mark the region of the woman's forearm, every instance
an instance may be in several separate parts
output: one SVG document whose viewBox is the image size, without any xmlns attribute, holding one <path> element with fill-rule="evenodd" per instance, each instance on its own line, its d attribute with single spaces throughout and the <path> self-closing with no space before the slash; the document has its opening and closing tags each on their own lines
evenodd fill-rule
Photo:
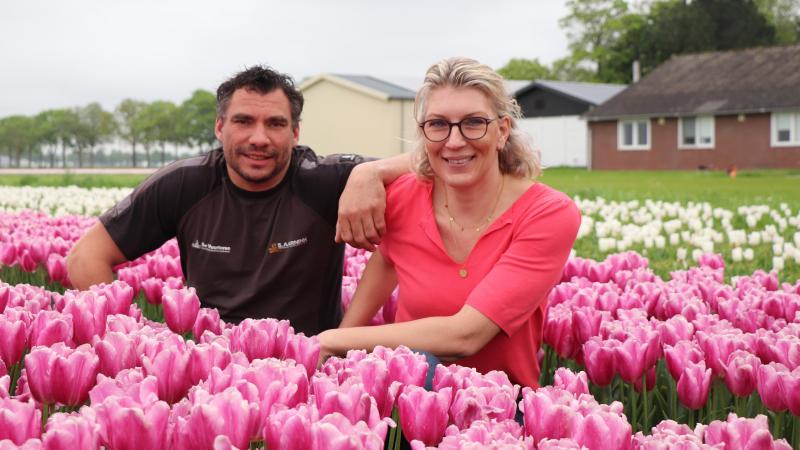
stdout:
<svg viewBox="0 0 800 450">
<path fill-rule="evenodd" d="M 461 359 L 480 351 L 501 329 L 485 316 L 473 308 L 466 305 L 460 312 L 453 316 L 431 317 L 411 321 L 380 326 L 344 328 L 326 331 L 319 335 L 323 354 L 330 355 L 342 355 L 351 349 L 364 349 L 370 351 L 378 345 L 393 348 L 403 345 L 415 350 L 427 351 L 444 360 Z"/>
</svg>

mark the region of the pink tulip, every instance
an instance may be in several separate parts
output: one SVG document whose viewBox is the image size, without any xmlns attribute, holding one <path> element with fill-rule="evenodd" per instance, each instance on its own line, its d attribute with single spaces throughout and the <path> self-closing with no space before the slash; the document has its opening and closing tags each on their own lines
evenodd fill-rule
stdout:
<svg viewBox="0 0 800 450">
<path fill-rule="evenodd" d="M 322 417 L 319 421 L 312 424 L 312 433 L 313 445 L 312 449 L 317 450 L 340 449 L 352 449 L 379 450 L 384 448 L 384 442 L 387 430 L 387 422 L 380 421 L 371 427 L 362 421 L 353 424 L 346 417 L 339 413 L 333 413 Z"/>
<path fill-rule="evenodd" d="M 555 371 L 553 385 L 558 388 L 564 389 L 577 397 L 582 394 L 589 394 L 587 375 L 585 372 L 579 372 L 577 375 L 567 368 L 560 367 Z"/>
<path fill-rule="evenodd" d="M 164 450 L 171 448 L 168 438 L 168 425 L 170 413 L 169 405 L 162 401 L 143 406 L 123 397 L 109 397 L 102 404 L 93 406 L 97 416 L 97 422 L 100 426 L 100 435 L 102 444 L 113 450 L 135 450 L 139 449 Z"/>
<path fill-rule="evenodd" d="M 86 402 L 89 390 L 95 385 L 100 361 L 89 345 L 83 345 L 56 358 L 52 367 L 53 387 L 53 394 L 57 402 L 69 406 L 77 406 Z"/>
<path fill-rule="evenodd" d="M 574 439 L 568 438 L 563 439 L 544 439 L 537 444 L 536 448 L 540 450 L 585 450 L 588 448 L 577 443 Z"/>
<path fill-rule="evenodd" d="M 674 346 L 680 341 L 687 341 L 691 340 L 694 334 L 694 327 L 684 316 L 674 316 L 669 319 L 661 323 L 658 328 L 661 338 L 662 344 L 667 345 Z"/>
<path fill-rule="evenodd" d="M 192 385 L 189 368 L 189 353 L 184 346 L 173 345 L 165 348 L 152 357 L 142 356 L 142 364 L 144 375 L 152 375 L 156 377 L 158 381 L 158 390 L 159 398 L 171 404 L 175 403 L 185 396 L 187 392 Z"/>
<path fill-rule="evenodd" d="M 785 366 L 779 363 L 772 363 L 768 364 L 763 364 L 758 367 L 757 376 L 757 389 L 763 404 L 769 409 L 775 412 L 781 412 L 787 409 L 786 400 L 787 396 L 783 389 L 783 384 L 780 376 L 781 372 L 787 372 L 788 370 Z"/>
<path fill-rule="evenodd" d="M 466 430 L 460 430 L 454 425 L 448 427 L 438 449 L 446 450 L 491 448 L 496 449 L 515 449 L 534 450 L 534 441 L 530 436 L 523 438 L 521 426 L 511 419 L 501 422 L 479 420 L 474 422 Z M 422 449 L 425 445 L 420 441 L 412 441 L 411 445 L 412 449 Z"/>
<path fill-rule="evenodd" d="M 409 441 L 414 439 L 422 441 L 427 445 L 435 445 L 441 440 L 448 423 L 448 412 L 452 396 L 452 388 L 445 388 L 437 392 L 430 392 L 420 387 L 411 385 L 406 387 L 398 399 L 398 407 L 400 415 L 400 421 L 404 435 Z"/>
<path fill-rule="evenodd" d="M 500 421 L 514 418 L 517 407 L 516 398 L 509 395 L 507 391 L 494 387 L 480 387 L 472 386 L 456 392 L 450 408 L 450 416 L 452 423 L 461 429 L 468 428 L 470 424 L 476 420 L 496 420 Z"/>
<path fill-rule="evenodd" d="M 428 364 L 424 355 L 412 351 L 406 347 L 400 346 L 394 349 L 390 349 L 382 346 L 376 346 L 371 354 L 386 361 L 389 372 L 389 376 L 392 381 L 398 381 L 404 385 L 413 385 L 420 386 L 424 385 L 425 379 L 428 369 Z"/>
<path fill-rule="evenodd" d="M 194 402 L 186 419 L 179 419 L 176 431 L 176 449 L 206 449 L 213 450 L 213 444 L 216 437 L 223 434 L 228 437 L 232 445 L 244 449 L 249 447 L 250 440 L 258 435 L 258 422 L 259 416 L 258 405 L 245 399 L 236 388 L 229 388 L 224 391 L 213 395 L 201 390 L 195 391 Z"/>
<path fill-rule="evenodd" d="M 284 354 L 284 358 L 291 359 L 306 368 L 307 374 L 310 378 L 316 370 L 319 359 L 320 348 L 318 336 L 307 337 L 301 333 L 294 335 L 290 335 L 287 339 Z"/>
<path fill-rule="evenodd" d="M 0 243 L 0 264 L 10 267 L 16 263 L 17 257 L 17 252 L 16 247 L 12 244 L 8 244 Z"/>
<path fill-rule="evenodd" d="M 703 351 L 704 356 L 707 366 L 711 368 L 716 376 L 723 376 L 725 370 L 724 363 L 735 350 L 748 350 L 748 345 L 740 336 L 727 334 L 707 333 L 700 330 L 696 335 L 698 343 Z"/>
<path fill-rule="evenodd" d="M 10 367 L 18 362 L 22 356 L 24 350 L 27 345 L 27 327 L 25 323 L 21 321 L 15 321 L 11 320 L 4 315 L 0 315 L 0 336 L 3 336 L 0 340 L 0 358 L 6 367 Z"/>
<path fill-rule="evenodd" d="M 43 450 L 42 443 L 39 439 L 30 439 L 19 446 L 15 444 L 10 440 L 0 440 L 0 450 Z"/>
<path fill-rule="evenodd" d="M 95 450 L 99 449 L 99 435 L 100 427 L 92 420 L 82 415 L 57 413 L 51 416 L 48 421 L 45 433 L 42 438 L 43 446 L 45 450 L 67 450 L 78 449 Z"/>
<path fill-rule="evenodd" d="M 573 358 L 577 351 L 577 344 L 573 332 L 573 316 L 569 306 L 561 304 L 554 307 L 548 308 L 545 320 L 543 335 L 543 341 L 549 346 L 554 349 L 560 358 L 565 359 Z"/>
<path fill-rule="evenodd" d="M 673 347 L 664 345 L 664 355 L 667 368 L 673 379 L 677 381 L 683 373 L 685 367 L 689 364 L 695 364 L 704 360 L 703 354 L 699 347 L 694 342 L 688 341 L 680 341 Z"/>
<path fill-rule="evenodd" d="M 171 330 L 179 334 L 183 334 L 192 330 L 200 308 L 200 302 L 194 288 L 190 287 L 189 288 L 178 290 L 167 288 L 163 289 L 162 303 L 165 321 Z"/>
<path fill-rule="evenodd" d="M 632 438 L 632 426 L 627 422 L 626 417 L 612 413 L 603 412 L 599 411 L 588 413 L 579 423 L 575 431 L 574 437 L 575 441 L 590 450 L 627 450 L 631 448 Z"/>
<path fill-rule="evenodd" d="M 754 355 L 743 350 L 736 350 L 730 354 L 725 370 L 725 375 L 724 379 L 727 386 L 731 393 L 739 397 L 747 397 L 755 390 L 757 383 L 757 378 L 758 368 L 761 364 L 759 359 Z"/>
<path fill-rule="evenodd" d="M 268 417 L 263 433 L 267 448 L 274 450 L 306 450 L 312 448 L 312 423 L 319 421 L 319 413 L 313 405 L 301 404 L 297 408 L 280 410 Z"/>
<path fill-rule="evenodd" d="M 567 405 L 555 403 L 546 393 L 524 389 L 522 402 L 524 417 L 524 426 L 528 435 L 533 436 L 535 443 L 545 438 L 554 439 L 568 438 L 573 436 L 579 424 L 580 416 L 574 409 Z"/>
<path fill-rule="evenodd" d="M 311 383 L 316 405 L 321 417 L 334 412 L 339 412 L 349 419 L 352 424 L 362 420 L 372 426 L 379 421 L 380 417 L 374 400 L 365 390 L 363 384 L 347 380 L 343 385 L 338 385 L 332 380 L 323 376 L 318 376 L 313 379 Z"/>
<path fill-rule="evenodd" d="M 7 438 L 17 445 L 21 445 L 31 438 L 39 438 L 41 434 L 41 413 L 33 402 L 22 402 L 15 399 L 0 398 L 0 441 Z"/>
<path fill-rule="evenodd" d="M 196 384 L 207 379 L 212 367 L 218 367 L 223 369 L 230 364 L 232 357 L 230 350 L 217 343 L 209 344 L 201 344 L 193 345 L 190 340 L 189 353 L 189 371 L 192 385 Z"/>
<path fill-rule="evenodd" d="M 705 443 L 709 445 L 720 445 L 727 450 L 766 449 L 776 450 L 785 448 L 787 450 L 791 448 L 783 441 L 774 441 L 769 430 L 767 416 L 759 415 L 755 418 L 740 418 L 731 412 L 726 422 L 714 421 L 709 424 L 705 433 Z"/>
<path fill-rule="evenodd" d="M 61 283 L 62 285 L 69 286 L 68 276 L 66 268 L 65 259 L 63 256 L 55 254 L 50 254 L 46 261 L 46 266 L 49 278 L 55 282 Z"/>
<path fill-rule="evenodd" d="M 44 310 L 38 313 L 31 324 L 29 331 L 29 346 L 50 346 L 60 341 L 72 347 L 73 324 L 71 316 L 62 314 L 56 311 Z"/>
<path fill-rule="evenodd" d="M 162 303 L 162 292 L 164 285 L 162 280 L 158 278 L 145 278 L 140 283 L 141 290 L 144 291 L 145 297 L 148 303 L 156 305 Z"/>
<path fill-rule="evenodd" d="M 590 380 L 595 384 L 602 387 L 610 384 L 616 374 L 615 357 L 615 347 L 622 344 L 616 340 L 602 341 L 597 337 L 588 340 L 583 347 L 584 361 L 586 368 L 586 372 Z"/>
<path fill-rule="evenodd" d="M 684 369 L 677 383 L 677 392 L 679 400 L 689 409 L 698 410 L 707 402 L 712 374 L 712 370 L 705 367 L 705 363 L 702 361 L 696 364 L 689 363 Z"/>
<path fill-rule="evenodd" d="M 102 337 L 105 333 L 107 313 L 107 301 L 105 296 L 89 291 L 85 291 L 75 294 L 65 295 L 65 304 L 63 312 L 72 316 L 73 328 L 73 338 L 75 343 L 79 345 L 81 344 L 90 343 L 95 335 Z"/>
<path fill-rule="evenodd" d="M 53 390 L 52 373 L 55 360 L 59 355 L 53 350 L 58 344 L 52 347 L 54 348 L 38 346 L 33 348 L 25 358 L 26 385 L 30 390 L 31 394 L 38 402 L 46 404 L 54 404 L 56 400 Z"/>
<path fill-rule="evenodd" d="M 786 395 L 785 402 L 788 408 L 795 417 L 800 416 L 800 367 L 799 367 L 790 372 L 788 371 L 781 373 L 781 377 L 782 389 Z"/>
<path fill-rule="evenodd" d="M 126 314 L 128 311 L 134 296 L 134 290 L 130 285 L 121 280 L 117 280 L 109 284 L 103 284 L 91 287 L 90 289 L 95 292 L 106 297 L 108 304 L 108 314 Z"/>
<path fill-rule="evenodd" d="M 5 398 L 9 398 L 10 390 L 10 382 L 11 380 L 9 375 L 5 375 L 0 376 L 0 399 Z M 2 364 L 0 364 L 0 367 L 2 367 Z M 4 373 L 1 370 L 0 373 Z"/>
<path fill-rule="evenodd" d="M 133 288 L 134 296 L 139 293 L 139 291 L 143 289 L 141 285 L 144 279 L 147 279 L 147 277 L 142 277 L 139 272 L 139 271 L 134 268 L 129 268 L 120 268 L 117 271 L 117 276 L 118 280 L 124 282 Z M 148 299 L 147 294 L 145 299 Z"/>
<path fill-rule="evenodd" d="M 131 310 L 129 310 L 129 315 L 116 314 L 107 316 L 107 323 L 106 332 L 119 332 L 125 334 L 131 334 L 135 331 L 139 330 L 141 326 L 133 315 L 139 312 L 139 318 L 141 313 L 135 305 L 131 305 Z"/>
<path fill-rule="evenodd" d="M 92 405 L 97 405 L 102 403 L 108 398 L 113 396 L 125 398 L 140 406 L 146 406 L 158 401 L 158 380 L 153 376 L 144 376 L 140 368 L 122 370 L 113 378 L 106 377 L 102 374 L 98 375 L 98 382 L 89 392 L 90 401 Z"/>
<path fill-rule="evenodd" d="M 94 349 L 99 359 L 99 372 L 105 375 L 113 377 L 121 370 L 135 367 L 139 363 L 136 352 L 136 342 L 129 335 L 118 332 L 107 332 L 103 339 L 95 338 Z"/>
<path fill-rule="evenodd" d="M 363 384 L 368 393 L 375 399 L 378 410 L 381 417 L 389 417 L 392 413 L 395 404 L 395 400 L 399 392 L 403 385 L 400 381 L 395 381 L 391 377 L 386 361 L 374 355 L 370 355 L 356 362 L 348 358 L 346 361 L 351 366 L 346 369 L 342 369 L 339 373 L 353 373 Z"/>
<path fill-rule="evenodd" d="M 209 331 L 215 335 L 221 335 L 222 329 L 219 313 L 217 309 L 209 308 L 201 308 L 198 313 L 195 323 L 192 329 L 193 334 L 196 339 L 200 339 L 205 331 Z"/>
<path fill-rule="evenodd" d="M 257 320 L 245 319 L 232 331 L 231 346 L 231 351 L 242 351 L 250 361 L 272 357 L 282 358 L 288 337 L 293 331 L 288 320 L 279 321 L 272 319 L 263 319 Z"/>
<path fill-rule="evenodd" d="M 647 356 L 648 348 L 646 343 L 642 342 L 637 339 L 632 338 L 625 340 L 622 344 L 614 349 L 615 353 L 615 365 L 622 379 L 628 383 L 632 383 L 641 379 L 647 368 Z"/>
<path fill-rule="evenodd" d="M 250 364 L 247 370 L 242 373 L 241 378 L 248 381 L 256 386 L 262 399 L 262 409 L 265 416 L 273 404 L 280 404 L 288 407 L 292 407 L 308 400 L 309 388 L 309 381 L 305 369 L 290 362 L 269 359 L 265 360 L 257 360 Z M 229 368 L 236 369 L 232 363 Z"/>
</svg>

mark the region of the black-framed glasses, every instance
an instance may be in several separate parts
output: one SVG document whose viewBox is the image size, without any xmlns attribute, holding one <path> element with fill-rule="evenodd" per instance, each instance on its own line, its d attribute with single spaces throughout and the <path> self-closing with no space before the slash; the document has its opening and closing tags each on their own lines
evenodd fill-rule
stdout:
<svg viewBox="0 0 800 450">
<path fill-rule="evenodd" d="M 482 117 L 467 117 L 458 122 L 449 122 L 441 118 L 427 120 L 419 124 L 425 137 L 432 142 L 441 142 L 448 139 L 454 126 L 458 127 L 461 134 L 466 140 L 475 140 L 483 138 L 487 132 L 489 123 L 502 117 L 499 117 L 491 119 Z"/>
</svg>

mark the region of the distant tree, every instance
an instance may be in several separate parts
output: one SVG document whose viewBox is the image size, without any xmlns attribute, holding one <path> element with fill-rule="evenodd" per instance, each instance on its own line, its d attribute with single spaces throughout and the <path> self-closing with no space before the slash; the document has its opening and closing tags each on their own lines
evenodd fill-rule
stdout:
<svg viewBox="0 0 800 450">
<path fill-rule="evenodd" d="M 550 68 L 540 62 L 537 58 L 529 59 L 513 58 L 504 66 L 498 70 L 498 73 L 507 79 L 520 80 L 553 79 L 554 77 Z"/>
<path fill-rule="evenodd" d="M 136 149 L 136 145 L 142 142 L 143 133 L 139 125 L 139 117 L 142 110 L 147 104 L 140 101 L 129 99 L 125 99 L 119 104 L 115 110 L 115 114 L 117 121 L 117 125 L 118 133 L 121 139 L 131 144 L 132 155 L 131 156 L 131 163 L 133 167 L 137 167 Z"/>
<path fill-rule="evenodd" d="M 35 123 L 32 117 L 21 115 L 14 115 L 0 119 L 0 144 L 8 156 L 9 166 L 20 167 L 22 155 L 26 153 L 28 161 L 28 167 L 32 165 L 34 151 L 38 145 L 37 133 Z"/>
<path fill-rule="evenodd" d="M 177 113 L 178 109 L 172 102 L 164 101 L 155 101 L 146 105 L 139 113 L 136 123 L 137 128 L 141 130 L 142 134 L 142 142 L 145 146 L 148 167 L 152 165 L 150 150 L 153 145 L 158 145 L 161 149 L 161 165 L 164 165 L 166 161 L 166 143 L 178 143 L 177 124 Z"/>
<path fill-rule="evenodd" d="M 627 82 L 631 81 L 631 66 L 636 59 L 640 62 L 642 74 L 650 71 L 674 55 L 712 51 L 738 49 L 775 44 L 775 30 L 761 14 L 752 0 L 695 0 L 690 3 L 680 0 L 669 0 L 654 3 L 648 14 L 639 17 L 631 16 L 624 19 L 626 31 L 603 57 L 607 59 L 599 67 L 598 78 L 604 81 Z"/>
<path fill-rule="evenodd" d="M 51 111 L 50 116 L 52 122 L 52 126 L 55 131 L 55 138 L 61 148 L 62 160 L 62 167 L 67 167 L 67 149 L 76 149 L 78 136 L 80 132 L 80 120 L 76 111 L 72 109 L 56 109 Z"/>
<path fill-rule="evenodd" d="M 617 43 L 625 31 L 625 17 L 631 14 L 626 0 L 567 0 L 567 7 L 570 13 L 559 21 L 561 27 L 566 30 L 571 53 L 569 57 L 561 63 L 562 71 L 580 72 L 587 74 L 594 73 L 594 79 L 585 81 L 603 81 L 597 76 L 605 70 L 603 65 L 608 59 L 608 53 Z"/>
<path fill-rule="evenodd" d="M 755 2 L 760 12 L 764 17 L 775 29 L 775 43 L 778 45 L 788 45 L 800 43 L 800 0 L 756 0 Z"/>
<path fill-rule="evenodd" d="M 37 134 L 39 139 L 41 150 L 40 154 L 42 158 L 48 155 L 48 163 L 51 168 L 55 166 L 55 157 L 58 150 L 59 136 L 59 131 L 56 127 L 54 114 L 54 110 L 48 110 L 38 113 L 34 118 L 34 122 L 37 129 Z M 40 167 L 45 164 L 40 160 Z"/>
<path fill-rule="evenodd" d="M 78 157 L 78 166 L 83 168 L 83 151 L 88 149 L 91 160 L 89 165 L 94 166 L 94 159 L 96 146 L 111 139 L 116 131 L 116 124 L 113 114 L 104 110 L 98 103 L 94 102 L 76 110 L 79 120 L 78 132 L 76 135 L 76 146 Z"/>
<path fill-rule="evenodd" d="M 214 130 L 216 115 L 216 97 L 211 92 L 199 89 L 193 92 L 191 97 L 187 99 L 180 105 L 178 125 L 181 142 L 191 147 L 199 149 L 201 153 L 214 145 L 217 141 Z"/>
</svg>

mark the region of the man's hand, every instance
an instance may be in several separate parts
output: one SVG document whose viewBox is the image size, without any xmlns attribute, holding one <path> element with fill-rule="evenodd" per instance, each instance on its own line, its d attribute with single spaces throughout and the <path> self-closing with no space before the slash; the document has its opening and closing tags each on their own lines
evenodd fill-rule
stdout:
<svg viewBox="0 0 800 450">
<path fill-rule="evenodd" d="M 378 169 L 371 163 L 366 163 L 355 167 L 352 171 L 344 190 L 339 200 L 338 217 L 336 228 L 336 242 L 345 242 L 355 247 L 373 251 L 380 242 L 380 238 L 385 232 L 385 223 L 384 216 L 386 204 L 386 194 L 383 180 Z"/>
</svg>

